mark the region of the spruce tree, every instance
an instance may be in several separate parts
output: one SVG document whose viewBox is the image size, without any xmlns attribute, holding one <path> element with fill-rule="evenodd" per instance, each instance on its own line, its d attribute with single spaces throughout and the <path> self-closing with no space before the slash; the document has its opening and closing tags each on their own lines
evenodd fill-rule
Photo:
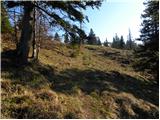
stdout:
<svg viewBox="0 0 160 120">
<path fill-rule="evenodd" d="M 107 37 L 105 41 L 103 44 L 104 46 L 108 47 L 109 46 L 108 43 Z"/>
<path fill-rule="evenodd" d="M 111 46 L 113 48 L 115 48 L 116 44 L 115 45 L 116 42 L 114 36 L 113 39 Z"/>
<path fill-rule="evenodd" d="M 88 42 L 88 44 L 92 45 L 96 45 L 97 43 L 97 39 L 95 34 L 93 30 L 94 29 L 90 29 L 90 32 L 87 38 Z"/>
<path fill-rule="evenodd" d="M 131 33 L 130 29 L 129 28 L 129 32 L 126 43 L 126 49 L 133 49 L 133 43 Z"/>
<path fill-rule="evenodd" d="M 112 47 L 115 48 L 120 48 L 120 40 L 117 34 L 115 34 L 115 37 L 113 37 Z"/>
<path fill-rule="evenodd" d="M 64 36 L 64 43 L 68 44 L 69 42 L 69 36 L 67 32 L 66 32 Z"/>
<path fill-rule="evenodd" d="M 54 40 L 59 41 L 60 41 L 60 37 L 58 33 L 56 31 L 54 38 Z"/>
<path fill-rule="evenodd" d="M 101 41 L 99 37 L 97 37 L 97 45 L 102 45 Z"/>
<path fill-rule="evenodd" d="M 125 46 L 125 44 L 123 36 L 121 36 L 119 45 L 121 46 L 119 46 L 122 50 Z"/>
<path fill-rule="evenodd" d="M 54 27 L 56 25 L 55 24 L 62 28 L 63 30 L 68 31 L 69 35 L 73 37 L 78 37 L 85 36 L 85 34 L 84 30 L 80 29 L 78 25 L 74 24 L 75 22 L 79 22 L 83 23 L 87 18 L 82 11 L 83 10 L 87 10 L 85 9 L 89 7 L 96 8 L 94 7 L 99 8 L 101 5 L 102 1 L 57 1 L 5 1 L 6 4 L 9 9 L 11 9 L 15 7 L 17 8 L 19 7 L 23 7 L 23 18 L 21 34 L 18 50 L 17 49 L 17 54 L 19 57 L 19 61 L 22 65 L 27 63 L 28 61 L 28 57 L 33 30 L 33 24 L 32 26 L 33 20 L 33 13 L 35 8 L 43 14 L 44 18 L 46 18 L 47 19 L 49 24 Z M 60 10 L 61 12 L 60 11 L 57 15 L 57 10 Z"/>
<path fill-rule="evenodd" d="M 145 2 L 146 8 L 143 15 L 142 13 L 142 20 L 143 18 L 141 33 L 139 40 L 143 42 L 143 44 L 138 47 L 140 48 L 136 50 L 135 53 L 135 54 L 138 59 L 136 62 L 137 67 L 138 65 L 139 70 L 144 70 L 152 74 L 158 82 L 159 68 L 159 1 L 148 1 L 146 4 Z"/>
</svg>

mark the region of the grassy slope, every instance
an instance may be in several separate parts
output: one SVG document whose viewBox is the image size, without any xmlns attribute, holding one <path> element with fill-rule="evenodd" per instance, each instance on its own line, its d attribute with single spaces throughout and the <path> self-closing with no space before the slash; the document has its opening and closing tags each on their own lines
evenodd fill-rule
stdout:
<svg viewBox="0 0 160 120">
<path fill-rule="evenodd" d="M 63 45 L 52 45 L 51 42 L 49 46 L 45 46 L 41 49 L 39 57 L 39 63 L 32 63 L 26 67 L 15 67 L 9 59 L 2 55 L 2 72 L 1 74 L 2 78 L 1 85 L 2 91 L 1 95 L 2 105 L 2 118 L 158 118 L 158 88 L 148 81 L 148 76 L 142 74 L 134 71 L 130 63 L 132 63 L 133 57 L 131 52 L 126 50 L 119 50 L 110 48 L 94 46 L 85 46 L 79 56 L 73 57 L 76 52 L 69 48 Z M 2 43 L 2 49 L 4 53 L 7 48 L 8 44 Z"/>
</svg>

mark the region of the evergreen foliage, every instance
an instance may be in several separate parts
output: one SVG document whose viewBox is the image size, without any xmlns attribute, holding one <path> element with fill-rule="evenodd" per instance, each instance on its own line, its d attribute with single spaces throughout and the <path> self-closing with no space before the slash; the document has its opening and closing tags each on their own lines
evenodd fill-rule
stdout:
<svg viewBox="0 0 160 120">
<path fill-rule="evenodd" d="M 123 36 L 121 36 L 120 40 L 120 44 L 119 45 L 121 46 L 119 46 L 122 50 L 125 46 L 125 44 Z"/>
<path fill-rule="evenodd" d="M 147 3 L 143 3 L 146 5 L 146 10 L 145 8 L 144 14 L 142 14 L 143 21 L 142 24 L 141 34 L 139 40 L 143 42 L 143 44 L 139 46 L 139 47 L 135 52 L 135 54 L 138 59 L 136 62 L 137 67 L 138 65 L 139 70 L 144 70 L 154 75 L 155 78 L 158 82 L 159 60 L 159 1 L 148 1 Z"/>
<path fill-rule="evenodd" d="M 104 46 L 108 47 L 109 46 L 108 43 L 107 37 L 105 41 L 103 44 Z"/>
<path fill-rule="evenodd" d="M 113 41 L 111 45 L 111 47 L 119 49 L 127 49 L 131 50 L 136 48 L 137 46 L 137 45 L 132 39 L 130 29 L 129 31 L 128 40 L 126 41 L 126 45 L 123 37 L 122 35 L 121 35 L 120 39 L 116 33 L 114 37 L 113 36 Z"/>
<path fill-rule="evenodd" d="M 4 4 L 3 3 L 2 1 L 1 3 L 1 33 L 9 33 L 13 32 L 13 29 L 11 25 L 8 17 L 8 13 L 7 12 Z"/>
<path fill-rule="evenodd" d="M 99 37 L 97 37 L 97 45 L 102 45 L 102 44 Z"/>
<path fill-rule="evenodd" d="M 69 43 L 69 36 L 67 32 L 64 34 L 64 43 L 67 43 L 65 44 Z"/>
<path fill-rule="evenodd" d="M 133 49 L 134 47 L 134 42 L 133 42 L 130 29 L 129 28 L 129 32 L 126 43 L 126 49 Z"/>
<path fill-rule="evenodd" d="M 131 50 L 135 50 L 137 48 L 137 44 L 136 44 L 135 40 L 132 39 L 131 32 L 129 28 L 129 31 L 128 38 L 126 42 L 125 49 Z"/>
<path fill-rule="evenodd" d="M 114 48 L 121 48 L 120 45 L 120 39 L 116 33 L 114 38 L 113 36 L 113 41 L 111 46 Z"/>
<path fill-rule="evenodd" d="M 93 29 L 90 29 L 90 32 L 88 36 L 87 37 L 86 43 L 92 45 L 102 45 L 102 44 L 99 37 L 96 37 L 95 33 L 94 33 Z"/>
<path fill-rule="evenodd" d="M 43 17 L 52 27 L 58 26 L 63 29 L 61 30 L 67 31 L 72 38 L 78 38 L 76 37 L 86 36 L 84 30 L 83 30 L 74 22 L 84 23 L 85 20 L 89 21 L 88 20 L 88 19 L 81 10 L 85 10 L 89 7 L 93 8 L 99 8 L 101 5 L 102 1 L 5 1 L 6 4 L 9 9 L 21 7 L 23 7 L 24 17 L 23 15 L 22 29 L 19 46 L 17 50 L 17 54 L 19 57 L 22 65 L 27 63 L 28 62 L 28 58 L 30 46 L 31 37 L 33 32 L 32 25 L 32 21 L 33 21 L 32 17 L 34 9 L 36 8 L 37 11 L 41 12 Z M 57 11 L 61 11 L 59 12 L 57 14 Z"/>
<path fill-rule="evenodd" d="M 58 33 L 56 31 L 54 38 L 54 40 L 59 41 L 60 41 L 60 37 Z"/>
<path fill-rule="evenodd" d="M 87 38 L 88 42 L 88 44 L 92 45 L 96 45 L 97 43 L 97 39 L 95 34 L 93 30 L 94 29 L 90 29 L 90 32 Z"/>
</svg>

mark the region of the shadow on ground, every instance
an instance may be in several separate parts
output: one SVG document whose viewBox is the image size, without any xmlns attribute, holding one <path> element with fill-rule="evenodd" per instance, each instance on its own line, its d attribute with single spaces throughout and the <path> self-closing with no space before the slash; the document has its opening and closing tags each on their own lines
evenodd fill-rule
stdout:
<svg viewBox="0 0 160 120">
<path fill-rule="evenodd" d="M 71 94 L 73 89 L 76 87 L 76 88 L 80 88 L 84 93 L 89 94 L 94 91 L 98 91 L 99 95 L 100 94 L 104 91 L 117 92 L 117 93 L 124 92 L 130 93 L 137 97 L 138 98 L 148 101 L 156 105 L 158 105 L 158 86 L 153 85 L 148 82 L 143 80 L 143 79 L 140 80 L 125 74 L 120 74 L 120 73 L 116 71 L 112 71 L 108 73 L 102 72 L 104 71 L 94 70 L 86 70 L 82 71 L 77 69 L 68 69 L 64 71 L 63 71 L 57 76 L 56 77 L 53 89 L 56 91 L 62 92 L 66 93 Z"/>
<path fill-rule="evenodd" d="M 53 67 L 39 63 L 31 63 L 27 66 L 23 67 L 18 67 L 16 62 L 13 56 L 13 54 L 10 50 L 10 52 L 2 53 L 2 57 L 1 61 L 2 69 L 1 67 L 2 73 L 2 78 L 5 78 L 18 81 L 19 85 L 20 84 L 26 85 L 33 88 L 38 88 L 44 86 L 49 83 L 51 88 L 55 91 L 60 92 L 67 94 L 74 94 L 75 87 L 76 88 L 78 88 L 86 94 L 89 94 L 94 91 L 98 92 L 100 95 L 103 91 L 116 92 L 118 93 L 123 92 L 130 93 L 134 95 L 136 97 L 142 99 L 151 103 L 155 105 L 158 105 L 159 98 L 158 95 L 158 86 L 139 78 L 139 79 L 133 77 L 125 74 L 122 74 L 116 71 L 112 71 L 107 73 L 99 70 L 90 69 L 86 70 L 72 69 L 67 69 L 59 73 L 55 73 L 54 67 Z M 5 74 L 3 76 L 3 73 L 7 73 Z"/>
</svg>

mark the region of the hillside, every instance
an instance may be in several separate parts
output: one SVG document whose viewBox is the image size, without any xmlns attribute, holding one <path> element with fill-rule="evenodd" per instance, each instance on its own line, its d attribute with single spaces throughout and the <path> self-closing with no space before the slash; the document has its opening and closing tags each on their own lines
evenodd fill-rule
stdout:
<svg viewBox="0 0 160 120">
<path fill-rule="evenodd" d="M 1 111 L 2 113 L 1 118 L 74 118 L 148 118 L 158 118 L 159 114 L 159 98 L 158 87 L 150 80 L 151 76 L 142 72 L 136 72 L 132 67 L 132 63 L 134 59 L 131 51 L 115 49 L 108 47 L 86 45 L 82 48 L 82 52 L 77 57 L 77 51 L 69 46 L 63 44 L 53 43 L 44 43 L 40 51 L 39 60 L 38 64 L 32 61 L 27 67 L 18 67 L 18 65 L 14 63 L 16 60 L 13 55 L 15 53 L 8 50 L 15 49 L 14 43 L 10 42 L 2 41 L 2 56 L 1 61 L 2 65 L 1 72 L 1 100 L 2 106 Z"/>
</svg>

